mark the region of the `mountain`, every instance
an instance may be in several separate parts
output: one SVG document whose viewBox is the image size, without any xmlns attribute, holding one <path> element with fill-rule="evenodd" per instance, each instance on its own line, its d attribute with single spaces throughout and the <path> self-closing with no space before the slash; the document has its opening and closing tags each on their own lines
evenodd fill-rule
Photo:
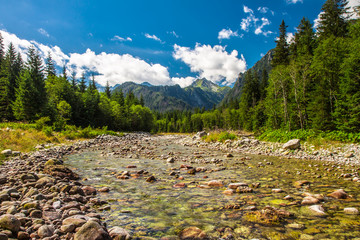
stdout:
<svg viewBox="0 0 360 240">
<path fill-rule="evenodd" d="M 246 72 L 242 73 L 240 73 L 238 78 L 233 87 L 225 96 L 221 102 L 220 104 L 221 106 L 225 106 L 229 104 L 231 100 L 235 100 L 235 99 L 239 100 L 241 96 L 241 92 L 243 80 L 245 76 Z M 273 53 L 274 51 L 273 49 L 269 51 L 268 50 L 267 54 L 262 57 L 252 68 L 248 69 L 248 71 L 251 70 L 254 72 L 258 72 L 257 73 L 260 78 L 264 69 L 269 73 L 271 70 L 271 61 L 273 57 Z"/>
<path fill-rule="evenodd" d="M 124 83 L 116 87 L 113 91 L 118 91 L 122 90 L 125 94 L 132 91 L 137 98 L 143 96 L 145 105 L 151 109 L 156 111 L 163 112 L 174 110 L 190 110 L 197 107 L 201 108 L 210 109 L 215 105 L 219 104 L 225 95 L 230 89 L 229 87 L 221 87 L 205 79 L 198 79 L 186 88 L 182 88 L 178 85 L 170 86 L 154 86 L 147 84 L 138 84 L 131 82 Z"/>
</svg>

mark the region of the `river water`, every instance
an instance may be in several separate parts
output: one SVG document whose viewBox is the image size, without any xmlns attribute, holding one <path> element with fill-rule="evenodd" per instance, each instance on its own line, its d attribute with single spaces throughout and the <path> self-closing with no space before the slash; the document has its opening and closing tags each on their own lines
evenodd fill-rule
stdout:
<svg viewBox="0 0 360 240">
<path fill-rule="evenodd" d="M 64 162 L 75 170 L 84 179 L 83 183 L 99 188 L 106 186 L 112 190 L 108 193 L 99 193 L 100 198 L 109 202 L 110 210 L 102 211 L 108 226 L 120 226 L 128 230 L 135 237 L 152 237 L 156 239 L 166 236 L 174 236 L 187 227 L 195 226 L 201 229 L 214 239 L 348 239 L 360 238 L 360 215 L 346 215 L 342 209 L 349 207 L 360 208 L 359 195 L 359 183 L 338 176 L 342 173 L 354 172 L 350 166 L 338 165 L 331 163 L 263 156 L 248 155 L 232 152 L 233 157 L 228 157 L 226 152 L 184 146 L 177 143 L 176 138 L 166 137 L 153 137 L 139 141 L 126 141 L 117 147 L 105 149 L 90 149 L 67 157 Z M 307 206 L 300 204 L 306 193 L 321 194 L 323 198 L 320 203 L 326 212 L 325 216 L 320 217 L 310 211 Z M 229 184 L 236 182 L 247 183 L 254 191 L 249 193 L 235 193 L 231 195 L 223 194 Z M 266 206 L 284 210 L 294 215 L 283 217 L 262 215 Z M 339 200 L 326 196 L 337 189 L 343 189 L 351 196 L 347 199 Z M 218 179 L 225 184 L 221 187 L 207 187 L 207 182 Z M 306 180 L 311 183 L 296 188 L 296 181 Z M 128 179 L 119 179 L 125 171 L 128 171 Z M 154 176 L 157 181 L 151 182 L 145 181 L 150 176 Z M 185 188 L 173 187 L 177 183 L 186 184 Z M 175 163 L 167 163 L 167 158 L 175 158 Z M 284 192 L 274 193 L 272 189 L 280 189 Z M 284 200 L 285 196 L 291 196 L 290 200 Z M 194 174 L 190 167 L 198 170 Z"/>
</svg>

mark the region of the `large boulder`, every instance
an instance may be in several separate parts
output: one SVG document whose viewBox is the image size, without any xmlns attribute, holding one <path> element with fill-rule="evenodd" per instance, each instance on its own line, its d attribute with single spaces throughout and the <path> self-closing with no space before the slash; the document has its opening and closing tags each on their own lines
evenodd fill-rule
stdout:
<svg viewBox="0 0 360 240">
<path fill-rule="evenodd" d="M 189 227 L 180 232 L 180 239 L 183 240 L 195 240 L 208 239 L 207 234 L 203 231 L 200 229 L 196 227 Z"/>
<path fill-rule="evenodd" d="M 294 150 L 300 148 L 301 144 L 300 146 L 300 139 L 293 139 L 289 141 L 283 145 L 283 149 L 285 149 Z"/>
<path fill-rule="evenodd" d="M 17 233 L 19 231 L 21 223 L 20 222 L 14 215 L 9 214 L 5 214 L 1 216 L 0 217 L 0 228 L 1 228 L 12 231 L 13 233 Z"/>
<path fill-rule="evenodd" d="M 99 223 L 95 221 L 89 221 L 83 225 L 76 233 L 74 237 L 74 240 L 110 240 L 112 239 L 109 234 L 105 231 L 103 227 L 101 227 Z"/>
</svg>

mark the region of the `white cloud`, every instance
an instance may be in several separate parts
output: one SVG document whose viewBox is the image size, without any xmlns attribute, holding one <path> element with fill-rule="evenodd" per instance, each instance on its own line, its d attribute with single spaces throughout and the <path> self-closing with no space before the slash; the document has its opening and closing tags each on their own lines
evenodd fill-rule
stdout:
<svg viewBox="0 0 360 240">
<path fill-rule="evenodd" d="M 358 0 L 349 0 L 348 3 L 347 7 L 349 7 L 350 17 L 352 19 L 357 19 L 360 17 L 356 14 L 355 7 L 356 7 L 360 5 L 360 1 Z"/>
<path fill-rule="evenodd" d="M 147 33 L 145 35 L 146 38 L 151 39 L 152 39 L 159 42 L 163 44 L 165 42 L 161 42 L 163 41 L 155 35 L 151 35 Z"/>
<path fill-rule="evenodd" d="M 167 68 L 159 64 L 150 64 L 129 54 L 119 55 L 120 54 L 107 53 L 103 52 L 99 54 L 95 54 L 92 50 L 88 49 L 83 54 L 75 53 L 70 54 L 70 58 L 68 64 L 71 67 L 77 72 L 77 76 L 80 76 L 83 71 L 92 71 L 98 73 L 95 80 L 100 84 L 104 86 L 108 80 L 110 85 L 120 84 L 129 81 L 137 83 L 148 82 L 153 85 L 165 85 L 172 84 Z"/>
<path fill-rule="evenodd" d="M 176 84 L 181 85 L 179 86 L 183 88 L 189 86 L 197 79 L 193 77 L 180 78 L 178 77 L 174 77 L 171 79 L 174 84 Z"/>
<path fill-rule="evenodd" d="M 294 4 L 299 3 L 297 2 L 303 3 L 303 0 L 287 0 L 285 1 L 289 4 Z"/>
<path fill-rule="evenodd" d="M 178 34 L 174 31 L 169 31 L 171 32 L 166 32 L 171 35 L 172 35 L 176 38 L 179 38 Z"/>
<path fill-rule="evenodd" d="M 243 56 L 239 59 L 238 57 L 238 52 L 234 49 L 230 54 L 226 52 L 225 47 L 218 45 L 213 46 L 196 44 L 195 48 L 191 49 L 187 47 L 182 47 L 175 44 L 174 49 L 173 57 L 178 60 L 181 60 L 189 66 L 192 72 L 199 73 L 199 78 L 205 78 L 217 84 L 221 83 L 225 85 L 229 85 L 233 84 L 236 80 L 240 72 L 244 72 L 246 69 L 246 62 Z"/>
<path fill-rule="evenodd" d="M 218 38 L 219 40 L 226 39 L 230 39 L 230 37 L 241 37 L 236 30 L 236 32 L 234 32 L 230 29 L 222 29 L 218 34 Z"/>
<path fill-rule="evenodd" d="M 268 25 L 270 25 L 270 21 L 266 18 L 262 18 L 262 20 L 261 18 L 262 24 L 255 29 L 255 34 L 257 35 L 261 34 L 265 36 L 266 36 L 272 33 L 272 31 L 263 31 L 263 28 Z"/>
<path fill-rule="evenodd" d="M 41 28 L 39 28 L 38 31 L 40 34 L 46 37 L 50 37 L 50 36 L 45 29 Z"/>
<path fill-rule="evenodd" d="M 289 32 L 288 34 L 287 32 L 286 39 L 287 43 L 290 44 L 294 42 L 295 38 L 294 34 Z"/>
<path fill-rule="evenodd" d="M 259 7 L 257 10 L 261 13 L 265 14 L 266 13 L 269 11 L 269 8 L 265 7 Z"/>
<path fill-rule="evenodd" d="M 131 43 L 132 39 L 133 38 L 128 37 L 124 38 L 117 35 L 116 35 L 110 40 L 113 41 L 121 41 L 119 42 L 130 41 Z"/>
<path fill-rule="evenodd" d="M 254 13 L 253 10 L 244 5 L 243 7 L 243 11 L 246 13 L 250 13 L 253 14 Z"/>
<path fill-rule="evenodd" d="M 255 16 L 254 11 L 245 6 L 244 7 L 244 12 L 248 14 L 247 18 L 243 18 L 240 24 L 242 30 L 248 32 L 251 28 L 254 29 L 254 33 L 257 35 L 261 34 L 265 36 L 267 36 L 273 32 L 269 31 L 262 30 L 265 26 L 270 25 L 270 21 L 266 18 L 261 18 L 261 21 Z M 259 7 L 258 10 L 259 11 L 265 14 L 268 10 L 268 8 L 263 7 Z"/>
</svg>

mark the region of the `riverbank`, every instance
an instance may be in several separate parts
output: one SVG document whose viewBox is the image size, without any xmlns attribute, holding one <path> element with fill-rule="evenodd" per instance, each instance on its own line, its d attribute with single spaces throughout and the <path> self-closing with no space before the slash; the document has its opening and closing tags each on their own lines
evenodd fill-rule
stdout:
<svg viewBox="0 0 360 240">
<path fill-rule="evenodd" d="M 0 240 L 13 238 L 22 239 L 46 239 L 50 240 L 63 239 L 81 239 L 85 240 L 96 239 L 129 239 L 130 235 L 124 229 L 116 227 L 108 230 L 94 207 L 101 206 L 105 209 L 107 203 L 97 198 L 97 192 L 105 192 L 109 189 L 96 189 L 90 186 L 86 186 L 80 183 L 78 174 L 62 164 L 62 157 L 89 148 L 103 146 L 108 146 L 119 141 L 120 137 L 103 135 L 91 140 L 77 142 L 69 146 L 58 146 L 29 153 L 21 153 L 5 162 L 0 168 L 0 199 L 1 203 L 0 214 Z"/>
<path fill-rule="evenodd" d="M 0 200 L 1 204 L 0 213 L 0 239 L 16 238 L 21 239 L 46 239 L 50 240 L 63 239 L 130 239 L 130 233 L 121 227 L 113 227 L 108 230 L 100 213 L 98 212 L 110 210 L 111 206 L 99 193 L 106 195 L 106 191 L 113 190 L 106 187 L 96 187 L 85 185 L 86 181 L 80 181 L 78 173 L 63 165 L 63 157 L 89 150 L 103 151 L 105 156 L 120 156 L 135 160 L 144 157 L 150 159 L 161 159 L 169 163 L 174 162 L 183 162 L 188 175 L 193 177 L 197 170 L 192 172 L 189 164 L 201 163 L 206 164 L 215 164 L 217 167 L 210 171 L 204 171 L 204 175 L 223 171 L 222 164 L 225 160 L 215 158 L 209 161 L 200 153 L 187 153 L 181 156 L 175 152 L 156 152 L 156 148 L 162 145 L 154 141 L 156 137 L 146 133 L 125 134 L 121 137 L 103 135 L 91 140 L 79 141 L 67 146 L 57 146 L 30 153 L 21 153 L 7 161 L 0 168 Z M 200 136 L 205 133 L 191 136 L 187 135 L 164 136 L 164 140 L 170 144 L 174 142 L 186 146 L 190 146 L 200 149 L 205 149 L 210 155 L 212 151 L 221 151 L 230 162 L 231 154 L 270 156 L 277 156 L 283 158 L 311 159 L 325 161 L 328 167 L 326 171 L 331 175 L 336 174 L 340 177 L 355 181 L 359 181 L 356 167 L 350 171 L 351 167 L 359 165 L 358 154 L 360 149 L 358 145 L 348 144 L 340 148 L 315 150 L 312 145 L 302 144 L 298 150 L 284 150 L 281 143 L 272 143 L 259 141 L 250 136 L 241 136 L 236 140 L 228 140 L 223 143 L 217 142 L 206 143 Z M 246 171 L 248 165 L 243 161 L 248 161 L 249 166 L 255 165 L 246 158 L 236 160 Z M 116 175 L 116 179 L 121 179 L 121 175 L 131 179 L 131 172 L 127 171 L 127 175 L 123 172 Z M 180 182 L 169 188 L 190 185 L 191 187 L 192 182 L 186 183 Z M 172 168 L 176 181 L 181 180 L 182 176 L 177 176 L 176 169 Z M 261 164 L 271 164 L 270 160 L 257 165 L 261 168 Z M 267 194 L 267 187 L 259 189 Z M 142 174 L 136 173 L 135 178 L 141 177 Z M 161 178 L 155 177 L 155 181 L 161 182 Z M 322 174 L 315 177 L 323 177 L 328 173 Z M 231 180 L 225 180 L 226 184 L 230 184 Z M 341 169 L 345 163 L 347 168 Z M 234 194 L 230 187 L 229 193 Z M 205 186 L 200 184 L 193 187 Z M 144 175 L 148 180 L 149 175 Z M 294 191 L 290 187 L 288 191 Z M 333 164 L 328 165 L 328 161 Z M 301 202 L 302 197 L 298 197 Z"/>
</svg>

